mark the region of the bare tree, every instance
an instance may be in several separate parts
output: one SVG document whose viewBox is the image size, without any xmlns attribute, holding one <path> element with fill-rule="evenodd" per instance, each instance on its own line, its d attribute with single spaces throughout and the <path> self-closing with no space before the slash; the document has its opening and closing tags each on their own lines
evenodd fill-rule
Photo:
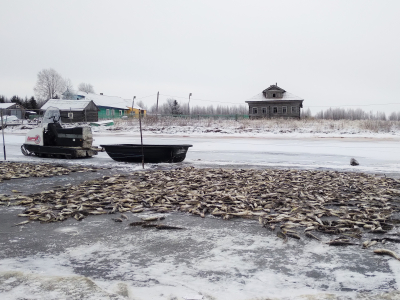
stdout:
<svg viewBox="0 0 400 300">
<path fill-rule="evenodd" d="M 392 112 L 389 117 L 389 120 L 392 121 L 397 121 L 398 119 L 398 114 L 396 112 Z"/>
<path fill-rule="evenodd" d="M 44 69 L 38 73 L 36 87 L 35 85 L 34 90 L 36 97 L 40 100 L 46 100 L 54 98 L 60 98 L 61 94 L 65 91 L 65 81 L 54 69 L 50 68 L 51 69 Z"/>
<path fill-rule="evenodd" d="M 379 120 L 383 121 L 388 120 L 397 120 L 399 114 L 393 113 L 387 118 L 385 112 L 380 112 L 378 111 L 374 113 L 374 111 L 366 112 L 359 108 L 355 109 L 334 108 L 330 108 L 323 111 L 317 112 L 313 118 L 319 119 L 342 120 L 346 119 L 349 120 Z"/>
<path fill-rule="evenodd" d="M 80 83 L 78 86 L 78 90 L 83 92 L 90 93 L 94 93 L 94 90 L 93 85 L 86 83 Z"/>
<path fill-rule="evenodd" d="M 311 118 L 312 116 L 312 114 L 310 108 L 309 108 L 306 110 L 303 109 L 301 112 L 301 119 L 307 118 Z"/>
<path fill-rule="evenodd" d="M 159 113 L 162 114 L 182 115 L 182 111 L 178 102 L 174 99 L 167 99 L 167 102 L 162 104 L 159 108 Z"/>
</svg>

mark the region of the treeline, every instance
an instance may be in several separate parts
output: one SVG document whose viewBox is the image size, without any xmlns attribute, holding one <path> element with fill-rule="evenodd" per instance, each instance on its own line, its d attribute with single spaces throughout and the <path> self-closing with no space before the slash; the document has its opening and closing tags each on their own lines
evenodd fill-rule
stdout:
<svg viewBox="0 0 400 300">
<path fill-rule="evenodd" d="M 187 102 L 185 103 L 180 103 L 174 99 L 167 99 L 167 102 L 159 105 L 158 110 L 158 114 L 165 115 L 173 114 L 174 115 L 229 115 L 233 115 L 237 114 L 242 115 L 248 114 L 248 109 L 247 105 L 227 106 L 219 105 L 215 106 L 211 105 L 207 106 L 201 106 L 197 105 L 193 106 L 189 106 Z M 155 104 L 148 108 L 141 102 L 137 102 L 139 106 L 147 110 L 148 113 L 153 114 L 157 114 L 157 108 Z"/>
<path fill-rule="evenodd" d="M 189 106 L 188 103 L 181 103 L 174 99 L 167 99 L 167 102 L 159 105 L 158 114 L 165 115 L 232 115 L 248 115 L 248 105 L 225 106 L 221 105 L 213 106 L 215 105 L 201 106 L 197 105 L 193 106 Z M 387 116 L 385 112 L 381 112 L 365 111 L 359 108 L 354 109 L 350 108 L 346 109 L 342 108 L 329 108 L 318 112 L 313 115 L 310 109 L 301 109 L 301 118 L 304 119 L 310 118 L 332 120 L 379 120 L 400 121 L 400 112 L 393 112 Z M 39 109 L 43 103 L 38 103 L 33 96 L 29 98 L 27 97 L 23 98 L 15 95 L 9 99 L 2 95 L 0 95 L 0 103 L 16 103 L 22 106 L 26 109 Z M 155 104 L 148 108 L 142 101 L 138 101 L 137 105 L 147 110 L 148 114 L 156 114 L 157 109 Z"/>
<path fill-rule="evenodd" d="M 22 98 L 15 95 L 9 99 L 2 95 L 0 95 L 0 103 L 16 103 L 22 106 L 26 109 L 30 109 L 34 110 L 35 109 L 39 109 L 39 108 L 38 104 L 36 100 L 32 95 L 32 97 L 28 99 L 28 97 Z"/>
<path fill-rule="evenodd" d="M 301 114 L 301 118 L 327 119 L 328 120 L 381 120 L 400 121 L 400 112 L 392 112 L 387 118 L 385 112 L 378 112 L 380 111 L 375 112 L 371 111 L 367 112 L 359 108 L 355 109 L 349 108 L 350 109 L 338 108 L 331 108 L 319 111 L 313 116 L 310 109 L 302 110 Z"/>
<path fill-rule="evenodd" d="M 185 104 L 174 99 L 167 99 L 167 102 L 160 105 L 159 104 L 158 113 L 162 115 L 188 115 L 190 110 L 190 115 L 248 115 L 248 105 L 225 106 L 221 105 L 213 106 L 214 105 L 202 106 L 197 105 L 189 107 L 187 101 Z M 301 118 L 304 119 L 308 118 L 334 120 L 381 120 L 400 121 L 400 112 L 393 112 L 388 116 L 383 112 L 375 112 L 371 111 L 367 112 L 359 108 L 354 109 L 350 108 L 346 109 L 342 108 L 329 108 L 325 110 L 322 110 L 313 115 L 310 109 L 301 109 Z M 155 104 L 148 108 L 143 102 L 140 101 L 136 104 L 145 109 L 146 109 L 149 114 L 156 114 L 157 109 Z"/>
</svg>

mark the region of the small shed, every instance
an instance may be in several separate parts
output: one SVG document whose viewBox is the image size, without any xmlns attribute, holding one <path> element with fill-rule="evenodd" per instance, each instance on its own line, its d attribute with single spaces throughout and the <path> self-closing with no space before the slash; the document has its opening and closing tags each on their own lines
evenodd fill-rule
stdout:
<svg viewBox="0 0 400 300">
<path fill-rule="evenodd" d="M 42 106 L 41 110 L 45 111 L 49 107 L 55 107 L 59 109 L 61 117 L 61 121 L 65 123 L 80 122 L 98 122 L 98 113 L 99 109 L 93 101 L 89 100 L 70 100 L 50 99 Z"/>
<path fill-rule="evenodd" d="M 147 112 L 147 111 L 136 105 L 132 106 L 134 107 L 128 107 L 128 114 L 133 116 L 135 118 L 139 118 L 139 112 L 141 112 L 141 117 L 142 117 L 146 116 Z"/>
<path fill-rule="evenodd" d="M 19 119 L 23 119 L 25 116 L 25 108 L 19 104 L 15 103 L 0 103 L 0 110 L 2 110 L 4 116 L 5 115 L 13 115 L 19 118 Z"/>
</svg>

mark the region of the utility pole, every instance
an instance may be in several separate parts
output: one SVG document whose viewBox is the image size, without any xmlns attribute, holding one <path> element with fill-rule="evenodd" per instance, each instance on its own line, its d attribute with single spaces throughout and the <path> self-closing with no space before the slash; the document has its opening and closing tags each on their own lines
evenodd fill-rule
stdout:
<svg viewBox="0 0 400 300">
<path fill-rule="evenodd" d="M 134 101 L 136 97 L 137 96 L 133 96 L 132 107 L 131 114 L 133 115 L 134 114 L 133 109 L 134 105 Z"/>
<path fill-rule="evenodd" d="M 188 108 L 188 113 L 190 117 L 190 98 L 192 95 L 192 93 L 189 93 L 189 97 Z"/>
<path fill-rule="evenodd" d="M 159 92 L 157 92 L 157 98 L 156 113 L 156 117 L 158 120 L 158 108 L 159 96 Z"/>
</svg>

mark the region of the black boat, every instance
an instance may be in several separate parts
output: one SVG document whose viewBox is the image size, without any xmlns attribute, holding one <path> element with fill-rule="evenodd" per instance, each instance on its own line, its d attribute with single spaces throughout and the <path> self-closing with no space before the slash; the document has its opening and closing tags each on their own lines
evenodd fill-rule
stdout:
<svg viewBox="0 0 400 300">
<path fill-rule="evenodd" d="M 174 163 L 181 162 L 185 159 L 188 148 L 193 146 L 188 144 L 183 144 L 179 145 L 143 145 L 144 163 Z M 142 148 L 141 144 L 113 144 L 109 145 L 99 145 L 103 147 L 109 156 L 116 161 L 127 162 L 142 162 Z"/>
</svg>

